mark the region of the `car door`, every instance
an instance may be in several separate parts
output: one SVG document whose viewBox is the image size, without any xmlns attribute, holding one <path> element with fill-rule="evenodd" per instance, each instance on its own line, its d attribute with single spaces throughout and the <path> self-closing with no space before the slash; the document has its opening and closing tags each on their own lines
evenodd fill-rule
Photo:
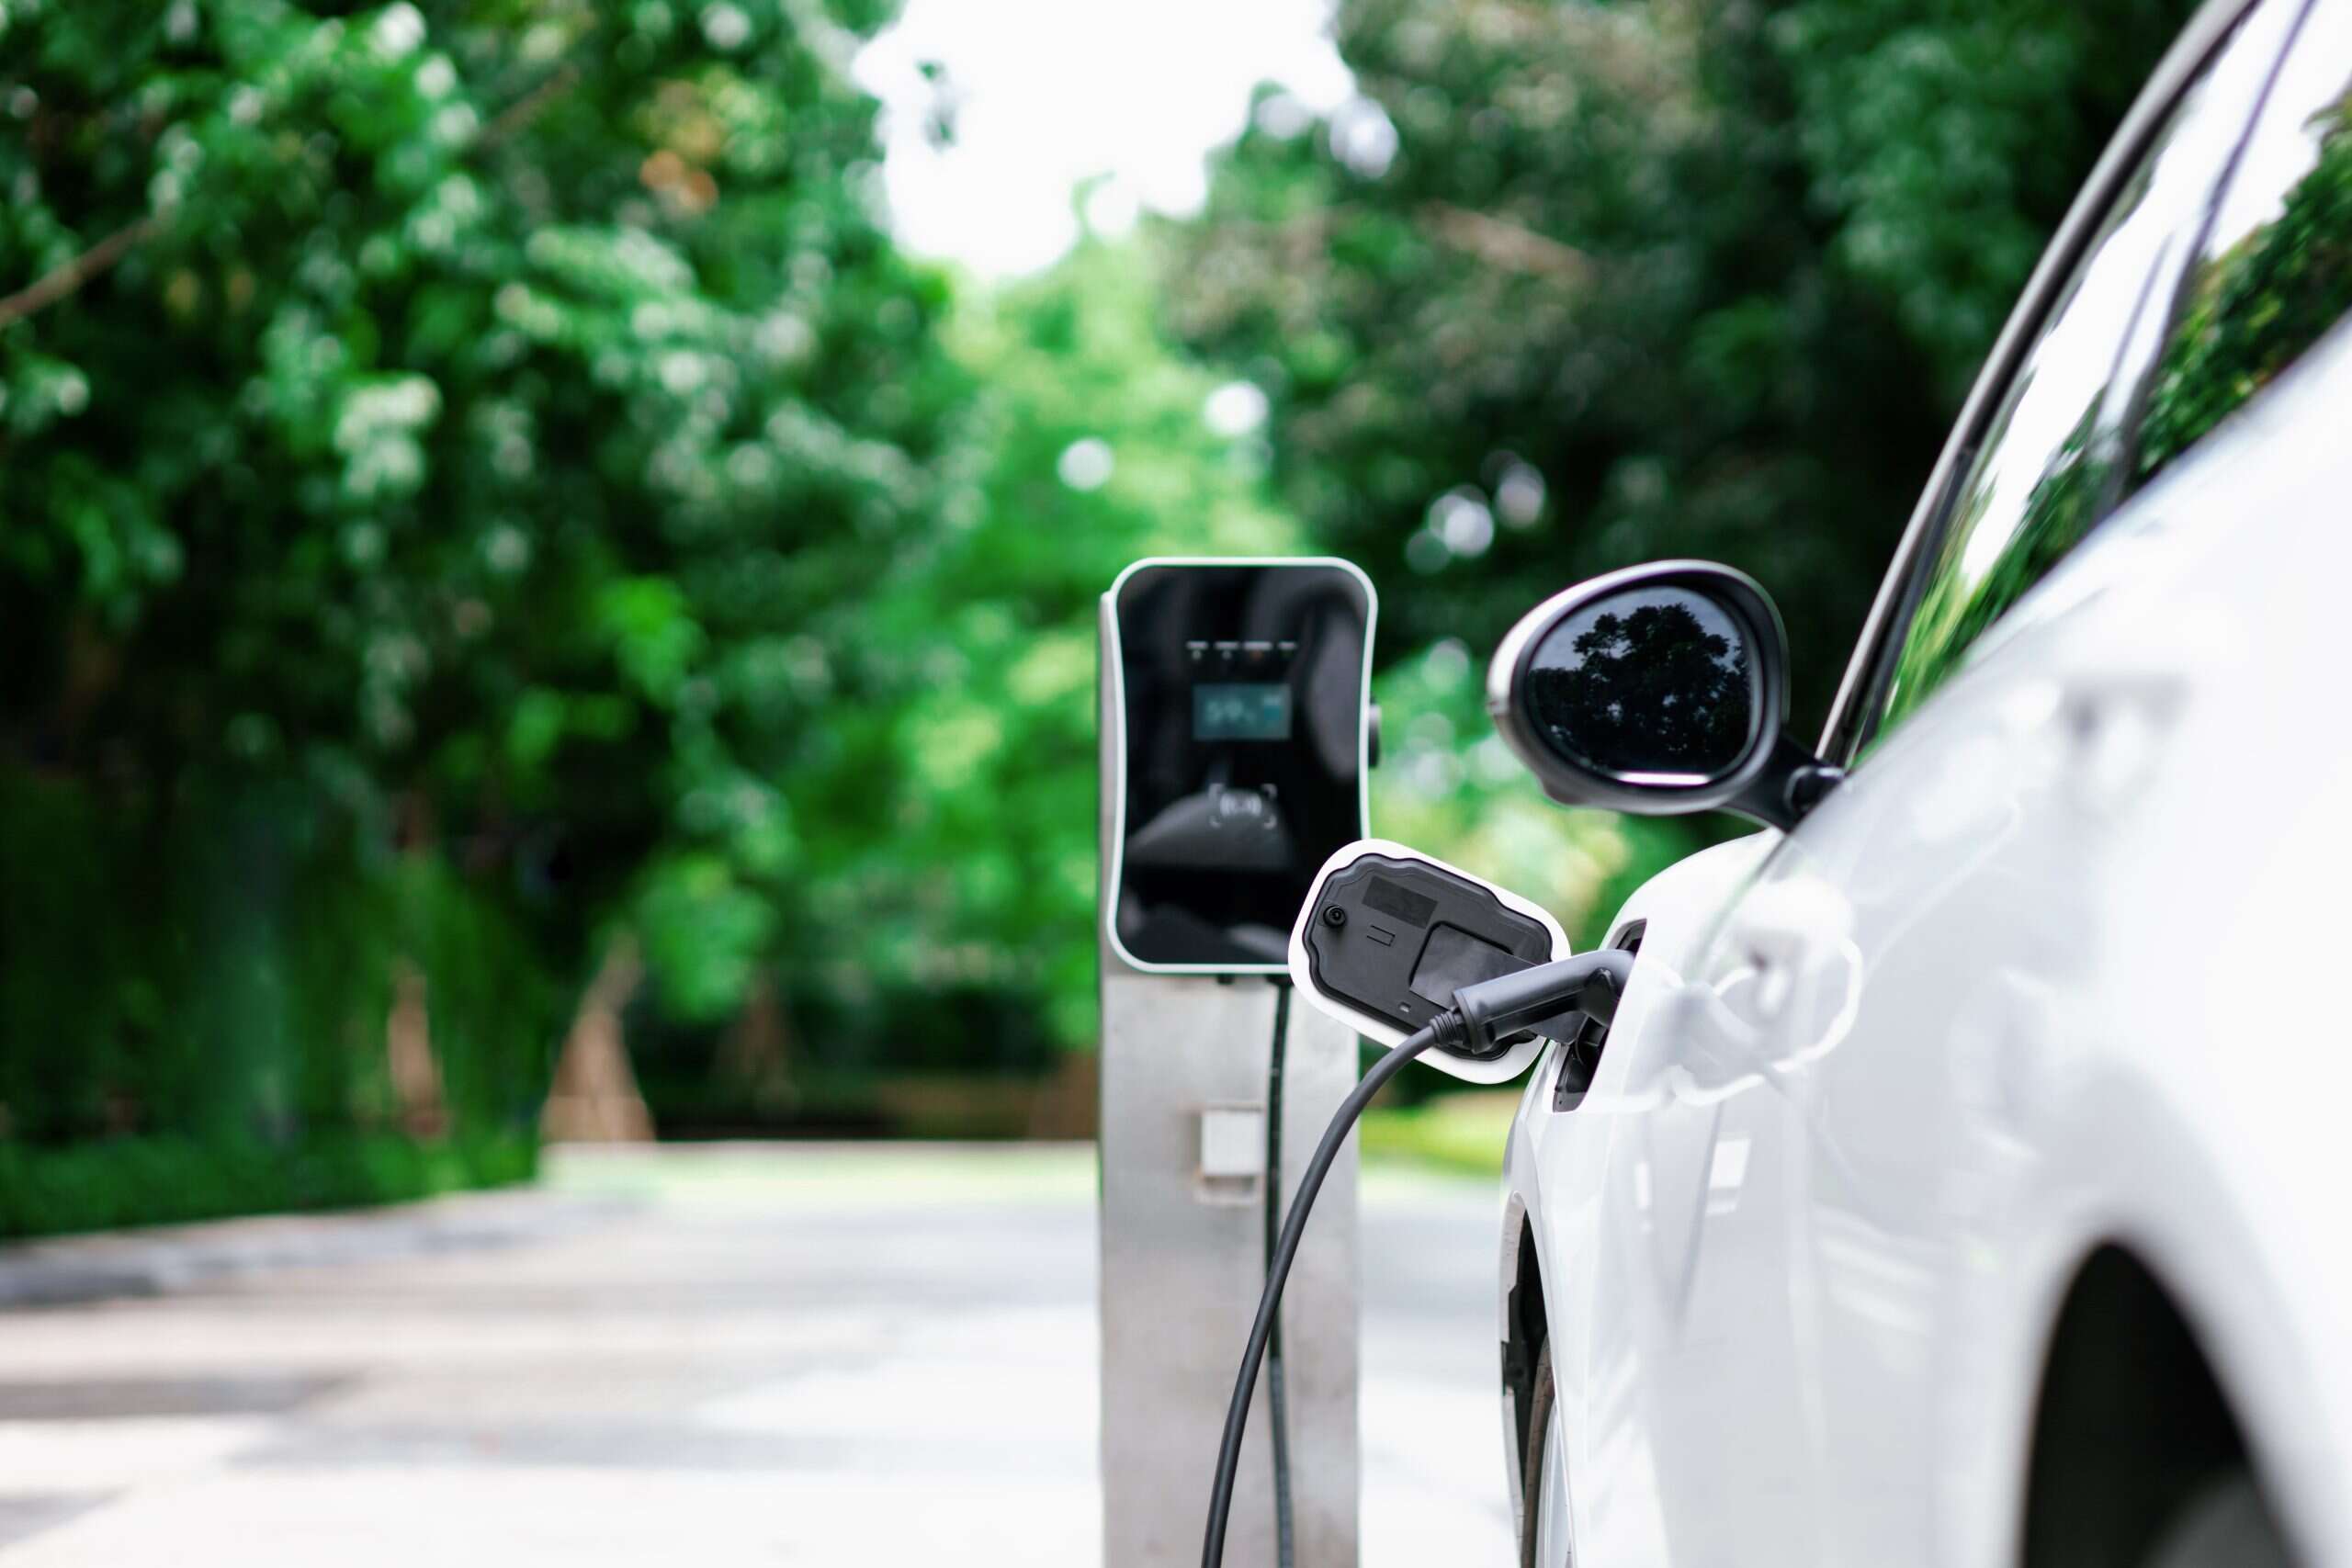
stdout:
<svg viewBox="0 0 2352 1568">
<path fill-rule="evenodd" d="M 1886 739 L 1774 852 L 1684 976 L 1683 1004 L 1610 1045 L 1603 1214 L 1585 1396 L 1599 1450 L 1578 1495 L 1578 1538 L 1597 1561 L 1611 1539 L 1652 1560 L 1690 1564 L 1931 1562 L 1942 1556 L 1930 1480 L 1938 1321 L 1957 1268 L 1949 1173 L 1973 1063 L 1952 1054 L 2008 1039 L 2064 980 L 2082 941 L 2068 880 L 2083 852 L 2034 795 L 2061 786 L 2067 761 L 2043 688 L 1982 679 L 1942 692 L 1978 643 L 2089 532 L 2128 486 L 2127 445 L 2198 238 L 2302 5 L 2267 0 L 2217 35 L 2174 96 L 2145 112 L 2021 308 L 2016 362 L 1974 400 L 1944 470 L 1954 476 L 1890 588 L 1896 608 L 1878 624 L 1890 677 L 1860 687 L 1886 722 Z M 2026 745 L 2041 746 L 2035 767 L 2015 765 Z"/>
<path fill-rule="evenodd" d="M 1708 1193 L 1688 1235 L 1686 1320 L 1719 1336 L 1680 1371 L 1686 1409 L 1710 1381 L 1756 1404 L 1685 1427 L 1674 1459 L 1736 1510 L 1741 1561 L 1854 1564 L 1972 1560 L 1999 1525 L 1951 1506 L 1944 1391 L 1985 1371 L 1952 1364 L 1971 1297 L 2001 1261 L 1978 1237 L 1992 1169 L 2018 1152 L 2004 1140 L 2001 1097 L 2024 1056 L 2051 1046 L 2096 957 L 2103 803 L 2086 793 L 2098 727 L 2084 716 L 2109 694 L 2069 680 L 2019 640 L 2069 604 L 2068 561 L 2133 485 L 2135 434 L 2222 194 L 2308 6 L 2300 0 L 2264 0 L 2220 39 L 2148 131 L 2044 303 L 2028 302 L 2031 342 L 1989 406 L 1904 583 L 1907 612 L 1889 626 L 1870 744 L 1844 784 L 1801 825 L 1729 912 L 1699 976 L 1712 1027 L 1690 1026 L 1692 1097 L 1721 1096 L 1718 1125 L 1703 1156 Z"/>
</svg>

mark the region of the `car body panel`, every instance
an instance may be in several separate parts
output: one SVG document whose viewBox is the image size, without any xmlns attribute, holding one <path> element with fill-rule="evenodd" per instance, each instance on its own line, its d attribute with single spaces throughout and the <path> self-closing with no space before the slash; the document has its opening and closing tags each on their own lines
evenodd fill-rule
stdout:
<svg viewBox="0 0 2352 1568">
<path fill-rule="evenodd" d="M 1546 1295 L 1559 1407 L 1580 1412 L 1615 1408 L 1591 1393 L 1595 1350 L 1586 1330 L 1600 1328 L 1599 1377 L 1622 1380 L 1625 1350 L 1610 1332 L 1632 1321 L 1613 1294 L 1595 1295 L 1601 1278 L 1591 1265 L 1604 1208 L 1607 1134 L 1628 1099 L 1650 1092 L 1633 1050 L 1619 1051 L 1617 1042 L 1654 1037 L 1645 1021 L 1675 988 L 1664 982 L 1687 965 L 1734 890 L 1751 877 L 1779 840 L 1768 831 L 1710 848 L 1658 873 L 1628 899 L 1611 929 L 1613 941 L 1636 921 L 1642 924 L 1642 951 L 1590 1089 L 1577 1111 L 1551 1110 L 1562 1048 L 1550 1048 L 1532 1074 L 1508 1145 L 1504 1308 L 1518 1268 L 1520 1228 L 1531 1228 Z M 1646 1540 L 1658 1517 L 1656 1503 L 1639 1484 L 1591 1500 L 1576 1494 L 1574 1484 L 1586 1476 L 1639 1475 L 1642 1463 L 1595 1465 L 1584 1461 L 1589 1444 L 1640 1443 L 1639 1426 L 1601 1427 L 1587 1418 L 1568 1423 L 1567 1450 L 1572 1505 L 1611 1536 L 1626 1530 Z M 1513 1477 L 1514 1508 L 1525 1506 Z"/>
<path fill-rule="evenodd" d="M 2352 869 L 2352 710 L 2339 669 L 2352 580 L 2352 446 L 2336 435 L 2352 396 L 2352 336 L 2339 332 L 2119 514 L 2019 604 L 1961 673 L 1785 840 L 1758 834 L 1671 867 L 1630 900 L 1619 920 L 1646 919 L 1642 955 L 1590 1093 L 1575 1111 L 1551 1111 L 1549 1057 L 1531 1086 L 1511 1140 L 1510 1211 L 1533 1225 L 1545 1287 L 1577 1546 L 1594 1562 L 1988 1564 L 2014 1561 L 2035 1400 L 2051 1329 L 2076 1269 L 2101 1244 L 2132 1249 L 2182 1306 L 2239 1416 L 2284 1524 L 2312 1562 L 2351 1562 L 2352 1261 L 2339 1213 L 2352 1066 L 2332 996 Z"/>
</svg>

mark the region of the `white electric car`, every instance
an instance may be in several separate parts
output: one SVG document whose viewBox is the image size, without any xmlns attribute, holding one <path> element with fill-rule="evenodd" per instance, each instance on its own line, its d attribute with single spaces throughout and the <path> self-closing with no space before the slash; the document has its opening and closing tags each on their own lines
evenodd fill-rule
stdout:
<svg viewBox="0 0 2352 1568">
<path fill-rule="evenodd" d="M 2352 1564 L 2352 1039 L 2343 991 L 2352 963 L 2352 0 L 2223 0 L 2202 11 L 2132 112 L 2028 288 L 1941 457 L 1863 632 L 1817 751 L 1785 734 L 1785 655 L 1770 603 L 1739 574 L 1692 561 L 1632 570 L 1573 588 L 1529 615 L 1498 652 L 1488 694 L 1504 734 L 1559 799 L 1652 813 L 1729 807 L 1769 826 L 1667 870 L 1626 903 L 1609 940 L 1639 952 L 1614 1026 L 1545 1052 L 1510 1135 L 1500 1303 L 1504 1404 L 1527 1564 L 1694 1568 L 2136 1568 L 2136 1564 Z"/>
</svg>

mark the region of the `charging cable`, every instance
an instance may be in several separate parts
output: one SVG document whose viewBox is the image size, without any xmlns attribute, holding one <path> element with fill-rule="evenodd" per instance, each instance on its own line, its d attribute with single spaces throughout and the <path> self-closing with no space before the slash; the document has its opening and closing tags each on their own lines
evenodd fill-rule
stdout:
<svg viewBox="0 0 2352 1568">
<path fill-rule="evenodd" d="M 1272 1279 L 1282 1200 L 1281 1165 L 1283 1096 L 1286 1040 L 1292 989 L 1286 978 L 1276 978 L 1277 998 L 1270 1056 L 1263 1213 L 1263 1258 L 1266 1278 Z M 1266 1371 L 1272 1458 L 1278 1568 L 1293 1568 L 1294 1539 L 1283 1345 L 1279 1312 L 1270 1334 Z"/>
<path fill-rule="evenodd" d="M 1379 1057 L 1342 1103 L 1306 1166 L 1273 1251 L 1224 1425 L 1204 1542 L 1203 1568 L 1222 1568 L 1225 1540 L 1250 1399 L 1277 1320 L 1282 1295 L 1312 1205 L 1333 1162 L 1359 1117 L 1384 1085 L 1412 1060 L 1434 1046 L 1476 1058 L 1496 1055 L 1505 1038 L 1573 1010 L 1605 1023 L 1612 1020 L 1634 958 L 1623 950 L 1608 949 L 1532 967 L 1460 988 L 1454 993 L 1454 1006 Z"/>
</svg>

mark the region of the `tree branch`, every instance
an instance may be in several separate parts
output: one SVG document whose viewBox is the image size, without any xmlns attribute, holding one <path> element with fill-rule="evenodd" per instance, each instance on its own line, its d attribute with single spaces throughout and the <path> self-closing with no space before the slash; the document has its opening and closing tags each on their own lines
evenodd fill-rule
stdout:
<svg viewBox="0 0 2352 1568">
<path fill-rule="evenodd" d="M 148 214 L 122 227 L 16 293 L 0 298 L 0 332 L 67 297 L 111 269 L 131 251 L 166 228 L 171 214 L 166 210 Z M 492 147 L 524 129 L 550 104 L 572 89 L 582 77 L 578 66 L 566 64 L 503 111 L 483 129 L 474 143 L 477 152 Z"/>
<path fill-rule="evenodd" d="M 522 130 L 554 101 L 572 89 L 582 77 L 579 67 L 568 62 L 510 105 L 486 125 L 474 141 L 474 152 L 490 150 Z"/>
<path fill-rule="evenodd" d="M 0 299 L 0 331 L 63 299 L 118 265 L 129 252 L 163 230 L 168 220 L 167 212 L 152 212 L 121 228 L 19 291 Z"/>
<path fill-rule="evenodd" d="M 1587 281 L 1593 270 L 1592 259 L 1580 250 L 1507 220 L 1442 202 L 1425 203 L 1420 213 L 1442 242 L 1498 269 L 1572 282 Z"/>
</svg>

